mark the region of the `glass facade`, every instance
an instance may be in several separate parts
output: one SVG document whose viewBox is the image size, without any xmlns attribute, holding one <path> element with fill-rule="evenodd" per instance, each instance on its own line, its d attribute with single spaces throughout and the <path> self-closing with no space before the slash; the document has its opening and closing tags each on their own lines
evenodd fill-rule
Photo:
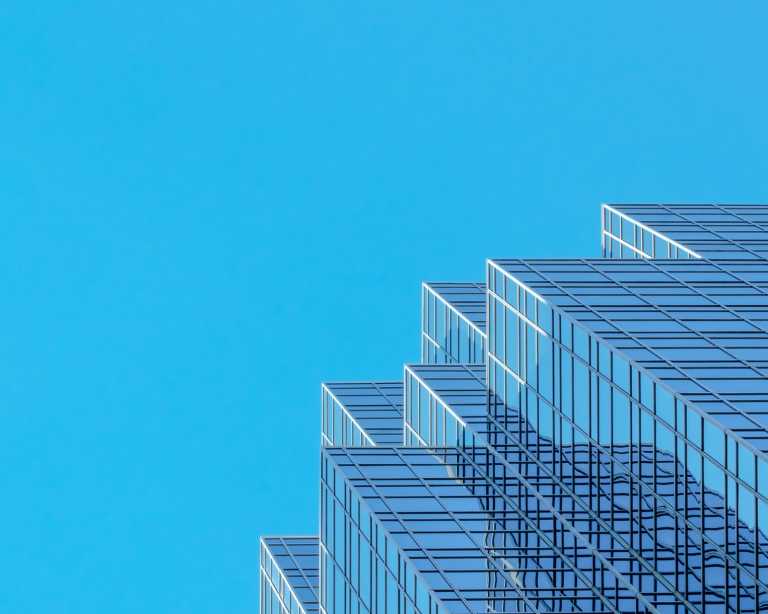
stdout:
<svg viewBox="0 0 768 614">
<path fill-rule="evenodd" d="M 637 498 L 638 512 L 669 518 L 685 549 L 677 575 L 679 592 L 690 593 L 690 572 L 696 572 L 696 559 L 703 555 L 711 582 L 702 571 L 701 606 L 731 605 L 734 611 L 754 611 L 754 603 L 765 600 L 768 576 L 764 534 L 768 525 L 765 408 L 766 381 L 759 358 L 762 333 L 753 312 L 762 300 L 752 297 L 751 275 L 744 264 L 730 264 L 727 280 L 719 278 L 719 268 L 707 260 L 667 261 L 642 260 L 622 261 L 497 261 L 488 263 L 490 328 L 496 333 L 490 340 L 489 388 L 506 407 L 515 408 L 547 443 L 585 446 L 595 460 L 589 464 L 599 471 L 608 462 L 614 479 L 626 481 Z M 675 488 L 671 493 L 657 483 L 659 473 Z"/>
<path fill-rule="evenodd" d="M 740 613 L 768 612 L 768 376 L 768 207 L 740 205 L 602 205 L 602 259 L 488 260 L 485 284 L 423 284 L 421 364 L 405 364 L 403 382 L 324 385 L 318 545 L 319 607 L 325 614 L 436 612 L 585 612 Z"/>
<path fill-rule="evenodd" d="M 753 259 L 762 260 L 768 257 L 768 205 L 724 205 L 708 204 L 662 205 L 635 204 L 631 205 L 602 205 L 602 230 L 603 256 L 615 258 L 664 258 Z"/>
<path fill-rule="evenodd" d="M 347 382 L 345 383 L 326 383 L 322 385 L 322 418 L 321 443 L 325 446 L 354 446 L 401 445 L 403 440 L 403 382 Z"/>
<path fill-rule="evenodd" d="M 455 283 L 423 283 L 422 288 L 422 307 L 421 360 L 426 363 L 483 363 L 485 359 L 486 329 L 486 284 L 453 282 Z"/>
<path fill-rule="evenodd" d="M 319 609 L 319 579 L 318 556 L 319 541 L 317 536 L 285 536 L 281 537 L 263 537 L 260 542 L 260 611 L 265 614 L 308 614 L 317 613 Z"/>
<path fill-rule="evenodd" d="M 700 483 L 688 476 L 675 475 L 673 456 L 650 446 L 616 445 L 607 452 L 588 442 L 574 445 L 567 426 L 560 424 L 554 437 L 544 437 L 523 415 L 537 405 L 534 397 L 524 402 L 523 412 L 515 412 L 499 402 L 500 411 L 488 412 L 483 371 L 463 365 L 407 367 L 405 420 L 409 423 L 406 432 L 415 432 L 408 444 L 425 446 L 444 445 L 471 448 L 476 456 L 480 447 L 487 452 L 492 465 L 509 474 L 518 474 L 532 485 L 527 496 L 537 501 L 546 500 L 568 520 L 566 534 L 574 530 L 586 536 L 595 549 L 611 562 L 611 567 L 633 583 L 641 593 L 649 591 L 656 607 L 687 602 L 698 609 L 704 604 L 722 604 L 726 591 L 717 591 L 724 581 L 721 567 L 715 564 L 720 554 L 714 545 L 728 542 L 736 518 L 723 523 L 724 497 L 708 491 L 702 499 Z M 703 506 L 708 541 L 693 540 L 690 525 L 677 522 L 659 502 L 665 498 L 677 501 L 692 514 L 693 522 Z M 765 564 L 766 538 L 740 527 L 741 546 L 750 545 Z M 745 591 L 739 597 L 740 611 L 754 611 L 754 592 Z M 656 489 L 649 495 L 636 483 L 642 481 Z M 639 477 L 628 475 L 627 467 L 635 467 Z M 707 561 L 706 577 L 702 580 L 702 561 Z M 443 432 L 454 440 L 445 440 Z"/>
</svg>

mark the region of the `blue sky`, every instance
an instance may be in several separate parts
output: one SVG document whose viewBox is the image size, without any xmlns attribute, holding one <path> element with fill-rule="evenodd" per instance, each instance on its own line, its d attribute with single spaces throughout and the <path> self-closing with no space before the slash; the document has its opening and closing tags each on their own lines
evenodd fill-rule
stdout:
<svg viewBox="0 0 768 614">
<path fill-rule="evenodd" d="M 354 2 L 136 2 L 7 2 L 0 4 L 0 279 L 2 286 L 0 477 L 0 611 L 20 613 L 256 613 L 258 535 L 316 531 L 319 387 L 321 380 L 396 378 L 417 355 L 420 280 L 481 280 L 485 257 L 597 256 L 599 205 L 603 201 L 768 202 L 765 5 L 720 3 Z"/>
</svg>

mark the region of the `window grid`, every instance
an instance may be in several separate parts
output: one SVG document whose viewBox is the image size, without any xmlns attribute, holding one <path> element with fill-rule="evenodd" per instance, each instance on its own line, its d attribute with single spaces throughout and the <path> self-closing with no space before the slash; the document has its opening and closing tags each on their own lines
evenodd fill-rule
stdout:
<svg viewBox="0 0 768 614">
<path fill-rule="evenodd" d="M 318 599 L 319 575 L 317 554 L 319 541 L 317 536 L 279 536 L 260 538 L 260 605 L 262 614 L 312 614 L 319 611 Z"/>
<path fill-rule="evenodd" d="M 484 361 L 486 336 L 485 331 L 485 285 L 476 283 L 455 283 L 422 283 L 422 349 L 422 362 L 435 364 L 456 363 L 475 363 Z"/>
<path fill-rule="evenodd" d="M 403 396 L 403 383 L 396 381 L 386 382 L 350 382 L 326 383 L 321 386 L 321 444 L 331 446 L 356 446 L 401 445 L 403 440 L 402 402 Z"/>
<path fill-rule="evenodd" d="M 751 614 L 768 610 L 768 205 L 666 204 L 610 204 L 601 206 L 602 260 L 487 260 L 486 283 L 423 283 L 421 313 L 421 364 L 405 365 L 401 382 L 340 382 L 321 386 L 320 537 L 264 537 L 260 543 L 261 614 L 473 614 L 500 612 L 630 612 Z"/>
<path fill-rule="evenodd" d="M 703 427 L 701 416 L 693 412 L 690 407 L 680 402 L 681 409 L 674 412 L 674 417 L 666 423 L 653 413 L 641 400 L 647 404 L 649 400 L 640 398 L 637 394 L 639 387 L 636 388 L 634 397 L 621 391 L 607 378 L 605 373 L 600 373 L 604 368 L 598 370 L 598 358 L 601 353 L 612 360 L 618 359 L 618 355 L 610 352 L 592 336 L 584 334 L 581 345 L 583 349 L 582 353 L 586 352 L 582 358 L 582 363 L 586 358 L 586 364 L 591 372 L 591 378 L 588 382 L 588 387 L 581 391 L 581 396 L 587 395 L 587 398 L 597 397 L 596 392 L 606 380 L 610 385 L 604 386 L 611 395 L 619 394 L 619 398 L 623 398 L 623 404 L 625 409 L 631 405 L 633 411 L 644 419 L 652 420 L 651 424 L 656 424 L 660 426 L 653 426 L 650 431 L 646 428 L 646 432 L 652 434 L 653 441 L 647 443 L 652 443 L 655 456 L 656 444 L 656 428 L 663 428 L 668 435 L 672 429 L 678 437 L 675 452 L 677 456 L 676 461 L 682 459 L 684 467 L 683 475 L 688 476 L 689 464 L 695 461 L 693 468 L 698 472 L 699 483 L 705 484 L 702 460 L 702 452 L 704 452 L 705 462 L 709 462 L 712 468 L 707 474 L 710 478 L 717 475 L 717 471 L 722 472 L 724 468 L 726 475 L 725 480 L 729 481 L 728 490 L 724 489 L 722 493 L 726 504 L 723 509 L 728 509 L 728 494 L 732 492 L 730 504 L 733 505 L 735 500 L 735 512 L 741 516 L 741 520 L 749 519 L 755 527 L 755 520 L 760 519 L 759 525 L 763 530 L 766 526 L 766 511 L 764 498 L 760 497 L 763 501 L 758 504 L 758 497 L 755 489 L 754 466 L 756 462 L 753 456 L 747 462 L 753 464 L 752 475 L 752 484 L 747 484 L 736 475 L 728 474 L 728 469 L 733 469 L 734 465 L 726 462 L 724 467 L 719 465 L 701 449 L 703 445 L 701 432 Z M 754 544 L 750 549 L 749 544 L 742 544 L 741 535 L 737 543 L 728 544 L 728 532 L 726 532 L 724 551 L 730 553 L 726 560 L 726 575 L 731 571 L 735 571 L 735 575 L 739 576 L 737 585 L 745 584 L 748 579 L 754 586 L 754 574 L 760 575 L 763 582 L 765 573 L 765 561 L 757 567 L 758 560 L 764 559 L 763 555 L 758 556 L 757 548 Z M 520 262 L 516 261 L 512 267 L 514 274 L 527 280 L 529 284 L 533 283 L 538 291 L 548 295 L 550 288 L 544 288 L 545 284 L 534 281 L 534 274 L 541 277 L 540 266 L 544 261 L 538 263 Z M 599 425 L 593 417 L 588 416 L 584 431 L 589 437 L 589 442 L 595 442 L 594 437 L 596 431 L 599 437 Z M 563 339 L 557 339 L 557 351 L 565 350 L 573 355 L 579 353 L 573 351 L 577 344 L 573 341 L 564 340 L 565 346 L 561 343 Z M 553 267 L 563 267 L 562 262 L 546 261 L 551 270 L 546 273 L 547 283 L 554 287 L 559 286 L 551 280 Z M 697 427 L 698 436 L 697 441 L 691 442 L 688 421 L 690 416 L 694 416 L 696 421 L 693 425 Z M 692 511 L 687 507 L 688 501 L 686 497 L 685 506 L 680 515 L 681 520 L 685 522 Z M 741 575 L 746 572 L 744 566 L 740 564 L 740 558 L 749 561 L 750 557 L 753 569 L 747 572 L 745 576 Z M 730 447 L 726 444 L 730 452 L 732 448 L 738 457 L 740 442 L 733 441 Z M 553 401 L 552 390 L 546 390 L 544 396 L 549 398 L 543 399 L 550 405 Z M 635 377 L 640 382 L 640 373 L 633 365 L 631 371 L 633 375 L 630 381 L 634 381 Z M 534 348 L 539 352 L 542 345 L 542 339 L 534 339 Z M 744 500 L 751 509 L 740 509 L 739 500 Z M 727 523 L 735 524 L 736 520 L 729 515 L 723 520 Z M 699 511 L 702 524 L 706 521 L 704 508 Z M 563 316 L 562 320 L 557 319 L 555 324 L 562 324 L 563 321 L 567 322 L 571 319 L 566 320 L 567 316 Z M 551 372 L 547 372 L 547 381 L 557 381 L 557 377 L 553 380 Z M 538 269 L 532 274 L 526 276 L 526 266 L 533 272 L 533 268 Z M 625 372 L 629 364 L 622 359 L 622 368 Z M 537 382 L 535 378 L 529 383 L 533 388 L 537 388 Z M 518 352 L 523 352 L 524 343 L 518 343 Z M 701 535 L 700 542 L 706 542 L 703 531 L 699 531 Z M 492 378 L 491 389 L 499 388 Z M 518 320 L 517 326 L 521 327 L 525 325 L 522 320 Z M 558 287 L 559 291 L 565 296 L 568 292 Z M 490 323 L 491 330 L 496 325 L 491 318 Z M 579 332 L 578 326 L 572 326 L 571 330 Z M 599 314 L 603 321 L 607 319 L 605 314 Z M 570 304 L 579 304 L 575 297 Z M 714 429 L 715 436 L 723 429 Z M 729 570 L 729 566 L 732 561 L 734 565 L 733 570 Z M 703 502 L 705 493 L 702 489 L 701 498 Z M 653 388 L 655 395 L 657 388 L 654 383 Z M 555 407 L 558 403 L 558 399 L 554 398 Z M 489 280 L 492 270 L 489 266 Z M 526 338 L 522 335 L 518 335 L 522 340 Z M 646 378 L 646 383 L 651 383 L 650 379 Z M 726 595 L 729 589 L 728 583 L 726 587 Z M 613 364 L 605 360 L 604 364 Z M 596 403 L 592 402 L 589 406 L 590 408 Z M 710 479 L 707 487 L 713 483 Z M 734 494 L 738 488 L 738 497 Z M 491 337 L 498 337 L 498 332 Z M 544 326 L 549 330 L 550 324 Z M 633 263 L 644 266 L 644 263 Z M 558 417 L 562 419 L 562 411 Z M 732 479 L 733 487 L 729 484 Z M 534 313 L 529 315 L 536 317 Z M 671 395 L 668 395 L 671 403 Z M 488 304 L 490 308 L 491 299 Z M 505 332 L 506 337 L 510 336 Z M 679 413 L 683 418 L 678 417 Z M 503 381 L 503 377 L 498 379 Z M 673 426 L 669 422 L 674 422 Z M 757 543 L 753 539 L 753 544 Z M 689 523 L 684 524 L 688 527 Z M 551 354 L 551 350 L 547 353 Z"/>
<path fill-rule="evenodd" d="M 534 481 L 536 489 L 551 499 L 558 509 L 570 512 L 572 524 L 581 529 L 606 556 L 617 570 L 632 577 L 636 588 L 651 593 L 656 605 L 680 603 L 693 607 L 701 601 L 695 594 L 691 603 L 662 574 L 688 574 L 700 584 L 701 550 L 684 559 L 678 547 L 671 552 L 656 547 L 658 509 L 653 509 L 653 515 L 637 514 L 616 503 L 625 495 L 615 487 L 616 474 L 606 471 L 596 486 L 578 477 L 588 473 L 595 460 L 584 451 L 584 446 L 573 449 L 539 437 L 535 426 L 528 424 L 521 412 L 510 412 L 507 407 L 497 412 L 489 410 L 484 371 L 465 365 L 433 366 L 421 365 L 408 368 L 415 373 L 410 394 L 406 396 L 405 417 L 413 422 L 412 430 L 419 431 L 419 440 L 423 446 L 486 446 L 490 455 L 511 472 L 521 471 Z M 437 413 L 443 405 L 445 420 L 454 420 L 455 428 L 445 428 L 446 433 L 460 433 L 454 440 L 440 438 L 441 433 L 430 429 L 430 421 L 417 422 L 419 414 L 425 405 Z M 642 537 L 642 542 L 655 547 L 633 546 L 634 532 Z M 718 598 L 710 595 L 710 601 L 721 602 Z M 424 397 L 435 397 L 431 403 Z M 559 472 L 551 469 L 559 466 Z"/>
<path fill-rule="evenodd" d="M 637 598 L 624 586 L 609 587 L 613 602 L 589 579 L 589 561 L 595 564 L 594 553 L 582 544 L 535 546 L 549 541 L 533 518 L 522 511 L 505 491 L 515 488 L 513 479 L 501 475 L 490 477 L 486 472 L 487 454 L 478 460 L 461 448 L 436 449 L 382 448 L 370 450 L 325 448 L 323 462 L 329 461 L 345 474 L 343 478 L 351 490 L 365 493 L 362 497 L 394 539 L 406 544 L 404 554 L 413 561 L 428 561 L 429 584 L 437 573 L 443 588 L 433 591 L 450 612 L 485 612 L 489 606 L 501 611 L 550 611 L 554 607 L 566 607 L 565 611 L 606 612 L 637 611 Z M 533 534 L 536 542 L 523 549 L 518 546 L 518 540 L 530 540 Z M 551 583 L 550 577 L 563 579 L 562 583 Z M 438 546 L 448 538 L 448 549 Z M 583 569 L 574 563 L 581 560 Z"/>
<path fill-rule="evenodd" d="M 633 204 L 629 205 L 602 205 L 602 235 L 603 255 L 612 258 L 634 258 L 638 257 L 657 258 L 687 258 L 692 254 L 709 259 L 732 258 L 765 260 L 768 255 L 768 205 L 728 205 L 710 204 L 688 205 Z"/>
</svg>

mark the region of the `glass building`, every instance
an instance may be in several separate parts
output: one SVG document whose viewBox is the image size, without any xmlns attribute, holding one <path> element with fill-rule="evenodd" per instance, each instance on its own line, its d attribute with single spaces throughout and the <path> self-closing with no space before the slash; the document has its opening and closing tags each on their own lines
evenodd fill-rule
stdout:
<svg viewBox="0 0 768 614">
<path fill-rule="evenodd" d="M 486 284 L 476 283 L 424 283 L 422 285 L 422 339 L 421 360 L 426 363 L 481 363 L 485 361 L 486 343 Z"/>
<path fill-rule="evenodd" d="M 768 611 L 768 205 L 603 205 L 601 212 L 602 259 L 487 260 L 484 283 L 424 283 L 422 295 L 421 363 L 404 365 L 402 382 L 323 384 L 319 534 L 314 542 L 314 575 L 298 573 L 296 560 L 275 555 L 262 543 L 262 608 L 298 609 L 308 576 L 316 579 L 314 607 L 324 614 L 464 614 L 486 612 L 577 612 L 744 613 Z"/>
<path fill-rule="evenodd" d="M 260 545 L 260 609 L 263 614 L 316 614 L 319 610 L 319 585 L 318 550 L 319 545 L 317 536 L 287 536 L 283 537 L 262 537 Z"/>
<path fill-rule="evenodd" d="M 363 382 L 325 383 L 321 385 L 322 395 L 321 403 L 322 411 L 321 446 L 394 446 L 401 445 L 403 440 L 403 382 L 391 382 Z"/>
</svg>

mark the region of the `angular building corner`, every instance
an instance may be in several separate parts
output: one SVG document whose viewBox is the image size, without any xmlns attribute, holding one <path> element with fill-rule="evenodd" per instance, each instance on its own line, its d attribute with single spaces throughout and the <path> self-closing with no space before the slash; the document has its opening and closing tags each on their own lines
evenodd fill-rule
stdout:
<svg viewBox="0 0 768 614">
<path fill-rule="evenodd" d="M 318 536 L 261 538 L 261 609 L 263 614 L 462 614 L 496 612 L 684 612 L 749 614 L 768 610 L 768 205 L 714 205 L 606 204 L 601 206 L 601 259 L 487 260 L 485 282 L 423 283 L 422 300 L 421 363 L 404 365 L 403 380 L 322 384 L 321 399 L 320 527 Z"/>
</svg>

